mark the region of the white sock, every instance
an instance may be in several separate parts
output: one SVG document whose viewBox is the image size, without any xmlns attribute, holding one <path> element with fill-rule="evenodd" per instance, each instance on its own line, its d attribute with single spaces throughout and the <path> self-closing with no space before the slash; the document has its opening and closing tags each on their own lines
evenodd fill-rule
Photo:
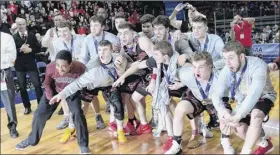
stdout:
<svg viewBox="0 0 280 155">
<path fill-rule="evenodd" d="M 76 128 L 75 127 L 73 123 L 69 123 L 68 128 L 72 129 Z"/>
<path fill-rule="evenodd" d="M 266 147 L 268 146 L 268 142 L 266 138 L 265 137 L 261 137 L 260 140 L 260 141 L 257 145 L 265 148 Z"/>
<path fill-rule="evenodd" d="M 224 146 L 231 146 L 231 144 L 229 138 L 221 138 L 221 144 Z"/>
<path fill-rule="evenodd" d="M 252 150 L 251 149 L 243 150 L 243 148 L 240 154 L 251 154 Z"/>
<path fill-rule="evenodd" d="M 110 105 L 110 123 L 115 121 L 114 113 L 114 109 L 113 106 Z"/>
<path fill-rule="evenodd" d="M 117 128 L 118 132 L 120 130 L 123 130 L 123 121 L 121 120 L 116 120 Z"/>
</svg>

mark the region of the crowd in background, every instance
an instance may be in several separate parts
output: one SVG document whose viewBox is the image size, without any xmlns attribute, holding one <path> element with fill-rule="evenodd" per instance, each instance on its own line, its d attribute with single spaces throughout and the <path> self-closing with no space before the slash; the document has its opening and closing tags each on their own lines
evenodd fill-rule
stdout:
<svg viewBox="0 0 280 155">
<path fill-rule="evenodd" d="M 89 20 L 93 15 L 97 15 L 99 8 L 104 8 L 100 13 L 106 13 L 106 25 L 105 30 L 114 34 L 117 34 L 114 22 L 116 14 L 122 12 L 127 17 L 128 21 L 134 25 L 136 32 L 140 32 L 141 28 L 140 19 L 142 15 L 148 13 L 156 16 L 165 14 L 164 9 L 164 2 L 143 2 L 135 1 L 137 2 L 121 1 L 86 1 L 1 1 L 1 17 L 2 21 L 1 30 L 8 33 L 13 34 L 16 32 L 16 26 L 15 21 L 16 17 L 24 17 L 27 21 L 27 27 L 30 32 L 34 33 L 39 43 L 41 43 L 41 39 L 49 28 L 53 27 L 53 19 L 54 15 L 59 13 L 63 15 L 67 21 L 71 23 L 72 27 L 76 34 L 82 34 L 86 35 L 90 33 Z M 245 17 L 253 17 L 260 16 L 260 9 L 264 10 L 261 15 L 265 16 L 279 14 L 279 10 L 280 2 L 244 2 L 240 1 L 236 2 L 203 2 L 199 2 L 189 2 L 192 4 L 203 14 L 207 15 L 209 29 L 209 33 L 214 33 L 215 30 L 213 22 L 214 18 L 214 12 L 216 12 L 217 20 L 223 19 L 225 15 L 225 19 L 232 19 L 235 14 L 239 14 Z M 254 44 L 263 43 L 272 43 L 279 42 L 279 35 L 277 38 L 278 26 L 276 25 L 268 25 L 262 28 L 258 27 L 253 27 L 252 34 L 252 39 Z M 217 28 L 216 33 L 223 38 L 224 42 L 230 39 L 229 37 L 229 33 Z M 46 48 L 41 47 L 41 54 L 37 55 L 38 59 L 43 59 L 43 61 L 47 61 L 44 52 L 46 55 Z M 224 15 L 223 10 L 224 8 L 226 10 Z"/>
<path fill-rule="evenodd" d="M 80 101 L 73 93 L 78 90 L 85 91 L 85 101 L 97 104 L 98 108 L 92 107 L 96 113 L 97 130 L 105 128 L 104 121 L 100 113 L 99 104 L 96 99 L 100 90 L 107 94 L 106 112 L 108 108 L 114 115 L 109 123 L 110 130 L 115 132 L 120 143 L 128 142 L 125 135 L 136 131 L 138 135 L 152 132 L 153 118 L 158 124 L 158 130 L 155 134 L 159 136 L 163 128 L 167 129 L 168 138 L 163 146 L 164 154 L 178 154 L 181 150 L 181 146 L 183 130 L 182 118 L 186 115 L 192 120 L 196 117 L 204 118 L 200 114 L 206 109 L 211 120 L 206 127 L 202 118 L 199 129 L 192 126 L 192 138 L 188 144 L 187 148 L 194 148 L 199 147 L 200 132 L 206 140 L 209 129 L 219 127 L 218 114 L 222 112 L 216 104 L 222 102 L 229 102 L 221 100 L 225 94 L 226 90 L 213 95 L 217 99 L 207 97 L 214 79 L 218 80 L 214 69 L 221 70 L 226 64 L 229 70 L 218 76 L 223 80 L 232 75 L 234 80 L 221 82 L 227 87 L 227 83 L 231 82 L 232 99 L 239 96 L 233 93 L 238 86 L 235 85 L 235 76 L 232 72 L 238 72 L 244 63 L 241 75 L 245 79 L 257 79 L 263 76 L 267 76 L 267 64 L 254 57 L 253 48 L 253 43 L 272 43 L 279 42 L 279 31 L 277 25 L 263 27 L 261 32 L 257 32 L 255 14 L 249 16 L 248 11 L 252 13 L 255 8 L 261 7 L 264 3 L 237 2 L 233 3 L 227 2 L 223 3 L 213 2 L 210 6 L 216 5 L 226 9 L 230 7 L 233 15 L 229 32 L 219 30 L 213 34 L 214 28 L 212 19 L 213 8 L 207 9 L 209 2 L 205 3 L 201 2 L 185 3 L 179 3 L 169 17 L 164 11 L 164 2 L 121 2 L 65 1 L 47 2 L 33 1 L 10 1 L 1 3 L 1 32 L 1 45 L 4 50 L 0 49 L 3 57 L 2 63 L 8 64 L 1 68 L 1 82 L 7 85 L 5 89 L 1 90 L 1 97 L 5 92 L 5 107 L 11 107 L 7 110 L 9 122 L 14 116 L 14 125 L 8 125 L 11 137 L 15 138 L 19 135 L 15 128 L 17 124 L 15 107 L 12 102 L 15 97 L 12 81 L 17 81 L 25 110 L 23 115 L 29 115 L 32 111 L 27 86 L 31 82 L 35 89 L 38 108 L 34 114 L 31 133 L 28 138 L 17 144 L 15 148 L 21 150 L 31 145 L 35 146 L 39 143 L 45 124 L 57 107 L 56 103 L 65 98 L 69 107 L 63 102 L 61 111 L 65 118 L 55 127 L 59 130 L 67 128 L 59 142 L 64 143 L 68 141 L 77 129 L 77 139 L 82 153 L 89 153 L 88 142 L 88 132 L 85 118 L 80 105 Z M 271 94 L 268 105 L 264 99 L 259 100 L 258 94 L 247 94 L 239 91 L 240 103 L 246 97 L 250 98 L 255 97 L 254 102 L 267 105 L 267 109 L 258 109 L 250 115 L 252 119 L 258 116 L 259 120 L 253 119 L 249 120 L 255 126 L 249 126 L 248 132 L 258 129 L 253 135 L 256 139 L 260 134 L 262 127 L 261 123 L 268 114 L 277 95 L 273 89 L 265 87 L 262 91 Z M 201 98 L 187 96 L 186 102 L 179 102 L 175 110 L 174 124 L 170 121 L 173 119 L 167 103 L 172 95 L 169 91 L 181 86 L 184 90 L 181 97 L 185 96 L 185 92 L 196 93 Z M 158 72 L 142 74 L 131 83 L 125 83 L 126 90 L 110 89 L 124 84 L 124 80 L 134 72 L 146 68 L 157 68 Z M 158 111 L 153 111 L 151 123 L 147 122 L 144 104 L 140 103 L 148 93 L 156 99 L 152 101 Z M 189 77 L 180 77 L 181 81 L 176 79 L 177 66 L 193 65 L 196 72 L 186 72 L 193 80 L 189 83 L 182 82 Z M 229 142 L 229 131 L 224 131 L 221 141 L 224 149 L 225 154 L 233 154 L 234 150 Z M 244 114 L 231 114 L 222 122 L 237 123 L 251 110 L 248 106 Z M 260 138 L 268 144 L 260 146 L 256 151 L 268 152 L 273 146 L 268 138 L 264 136 Z M 183 20 L 177 20 L 175 15 L 184 10 L 188 17 Z M 128 119 L 127 125 L 123 126 L 125 110 L 122 101 L 127 105 Z M 271 62 L 269 70 L 277 70 L 279 65 L 279 57 L 277 62 Z M 207 82 L 207 96 L 203 91 L 199 81 Z M 136 120 L 132 103 L 137 103 L 136 109 L 141 119 Z M 81 71 L 79 67 L 74 68 L 77 62 L 85 69 L 77 75 L 76 69 Z M 141 81 L 144 86 L 140 89 L 145 91 L 142 95 L 137 88 Z M 256 88 L 262 88 L 265 81 L 263 77 Z M 112 52 L 119 53 L 119 59 L 114 61 Z M 42 75 L 40 69 L 41 60 L 46 70 Z M 242 152 L 252 152 L 251 148 L 243 147 Z M 128 58 L 131 63 L 136 62 L 141 62 L 135 65 L 127 65 Z M 45 92 L 43 98 L 42 82 L 44 78 Z M 264 15 L 271 13 L 266 6 Z M 15 59 L 11 60 L 9 53 L 13 53 Z M 224 123 L 230 127 L 238 128 L 235 125 Z M 190 111 L 181 111 L 177 109 L 194 109 Z M 120 75 L 118 75 L 117 67 L 122 69 Z M 251 138 L 246 138 L 245 143 L 250 143 Z M 275 13 L 278 5 L 273 3 Z M 138 97 L 134 98 L 134 92 L 139 93 Z M 122 97 L 121 92 L 130 94 Z M 251 86 L 256 81 L 249 81 Z M 271 86 L 271 83 L 266 82 L 267 86 Z M 101 66 L 94 66 L 100 62 Z M 135 85 L 132 91 L 131 85 Z M 199 59 L 195 60 L 197 54 Z M 71 125 L 71 118 L 74 119 Z M 90 70 L 85 72 L 86 68 Z"/>
<path fill-rule="evenodd" d="M 235 16 L 233 15 L 239 14 L 243 16 L 251 17 L 262 16 L 268 16 L 276 14 L 280 15 L 279 14 L 279 10 L 280 2 L 278 1 L 249 1 L 251 2 L 245 1 L 206 1 L 202 2 L 201 1 L 197 2 L 190 2 L 198 8 L 199 11 L 200 9 L 202 14 L 207 14 L 208 18 L 208 20 L 214 20 L 214 12 L 216 12 L 216 16 L 217 20 L 219 20 L 224 19 L 224 15 L 225 15 L 225 19 L 231 19 Z M 225 12 L 222 11 L 225 10 Z"/>
<path fill-rule="evenodd" d="M 41 36 L 45 34 L 47 29 L 53 26 L 52 18 L 58 13 L 62 14 L 67 20 L 71 22 L 72 26 L 77 34 L 89 34 L 89 18 L 97 14 L 98 9 L 102 7 L 107 14 L 106 27 L 107 25 L 107 31 L 116 33 L 116 29 L 114 26 L 114 19 L 117 12 L 123 12 L 130 22 L 135 25 L 137 29 L 141 28 L 139 27 L 139 23 L 140 17 L 144 14 L 148 13 L 152 14 L 156 16 L 160 14 L 164 14 L 163 5 L 158 5 L 156 8 L 154 2 L 151 6 L 148 2 L 133 2 L 123 1 L 119 2 L 113 1 L 104 2 L 94 1 L 15 1 L 7 1 L 5 2 L 1 2 L 1 15 L 3 22 L 7 24 L 7 27 L 12 29 L 16 26 L 12 24 L 15 22 L 16 17 L 21 17 L 25 18 L 28 22 L 28 29 L 34 33 L 40 34 Z M 162 4 L 162 2 L 158 3 Z"/>
</svg>

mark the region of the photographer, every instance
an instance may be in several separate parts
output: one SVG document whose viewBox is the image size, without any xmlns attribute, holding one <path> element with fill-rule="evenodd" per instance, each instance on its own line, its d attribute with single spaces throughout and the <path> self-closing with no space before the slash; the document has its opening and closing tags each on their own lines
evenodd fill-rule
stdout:
<svg viewBox="0 0 280 155">
<path fill-rule="evenodd" d="M 255 22 L 255 19 L 253 18 L 243 18 L 239 15 L 236 15 L 230 25 L 231 25 L 231 36 L 232 40 L 236 40 L 240 42 L 245 48 L 245 54 L 248 56 L 253 56 L 252 49 L 251 50 L 252 42 L 251 34 L 252 32 L 252 28 Z"/>
</svg>

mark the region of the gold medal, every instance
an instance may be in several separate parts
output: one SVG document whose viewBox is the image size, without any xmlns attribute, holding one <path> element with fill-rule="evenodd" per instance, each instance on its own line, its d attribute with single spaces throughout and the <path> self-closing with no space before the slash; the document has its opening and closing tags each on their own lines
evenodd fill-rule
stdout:
<svg viewBox="0 0 280 155">
<path fill-rule="evenodd" d="M 204 100 L 202 100 L 202 104 L 205 105 L 208 103 Z"/>
<path fill-rule="evenodd" d="M 230 102 L 231 104 L 235 102 L 235 99 L 232 99 L 231 97 Z"/>
</svg>

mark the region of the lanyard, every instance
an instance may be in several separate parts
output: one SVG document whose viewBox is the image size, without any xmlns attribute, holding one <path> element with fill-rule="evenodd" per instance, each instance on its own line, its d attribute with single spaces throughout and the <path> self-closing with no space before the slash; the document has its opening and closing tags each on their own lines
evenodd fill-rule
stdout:
<svg viewBox="0 0 280 155">
<path fill-rule="evenodd" d="M 136 42 L 134 38 L 133 40 L 133 44 L 132 47 L 128 48 L 125 44 L 125 46 L 123 46 L 124 52 L 125 50 L 125 54 L 129 56 L 129 59 L 132 59 L 134 62 L 134 56 L 137 55 L 136 47 L 137 45 L 137 40 Z M 134 50 L 135 47 L 135 52 Z"/>
<path fill-rule="evenodd" d="M 236 73 L 232 72 L 231 74 L 233 81 L 232 79 L 231 86 L 231 99 L 234 100 L 235 93 L 235 89 L 240 85 L 242 77 L 244 74 L 246 70 L 247 66 L 247 59 L 245 59 L 245 64 L 243 68 L 240 76 L 238 80 L 237 79 L 237 83 L 235 83 L 236 81 L 235 77 L 236 79 Z"/>
<path fill-rule="evenodd" d="M 172 44 L 171 35 L 169 34 L 168 38 L 168 42 L 171 44 Z"/>
<path fill-rule="evenodd" d="M 101 66 L 105 69 L 109 76 L 113 78 L 114 82 L 115 81 L 117 80 L 117 76 L 115 67 L 113 67 L 113 72 L 111 72 L 109 68 L 104 64 L 102 62 Z"/>
<path fill-rule="evenodd" d="M 95 46 L 96 53 L 98 54 L 98 41 L 94 38 L 96 37 L 93 37 Z M 104 30 L 102 36 L 102 42 L 105 38 L 105 35 Z"/>
<path fill-rule="evenodd" d="M 241 26 L 241 28 L 239 24 L 237 24 L 237 28 L 238 26 L 240 30 L 243 34 L 244 29 L 243 31 L 243 29 L 244 25 L 243 27 L 244 23 L 242 21 Z"/>
<path fill-rule="evenodd" d="M 134 51 L 133 52 L 134 47 L 135 46 L 133 46 L 129 48 L 126 46 L 124 46 L 124 49 L 127 54 L 132 55 L 133 55 Z"/>
<path fill-rule="evenodd" d="M 203 51 L 207 51 L 209 40 L 208 36 L 206 36 L 206 40 L 204 46 Z"/>
<path fill-rule="evenodd" d="M 66 49 L 67 47 L 67 49 L 71 54 L 73 50 L 73 39 L 74 41 L 73 36 L 71 36 L 71 45 L 70 50 L 68 47 L 66 43 L 64 42 L 63 42 Z"/>
<path fill-rule="evenodd" d="M 201 85 L 199 81 L 195 78 L 197 85 L 199 89 L 201 95 L 204 101 L 207 97 L 208 98 L 209 91 L 212 84 L 213 78 L 213 73 L 211 73 L 210 77 L 207 83 L 206 90 L 205 91 L 203 90 Z"/>
<path fill-rule="evenodd" d="M 167 70 L 164 65 L 165 64 L 162 65 L 163 69 L 164 75 L 168 83 L 168 84 L 172 84 L 171 78 L 169 74 L 168 76 Z"/>
</svg>

